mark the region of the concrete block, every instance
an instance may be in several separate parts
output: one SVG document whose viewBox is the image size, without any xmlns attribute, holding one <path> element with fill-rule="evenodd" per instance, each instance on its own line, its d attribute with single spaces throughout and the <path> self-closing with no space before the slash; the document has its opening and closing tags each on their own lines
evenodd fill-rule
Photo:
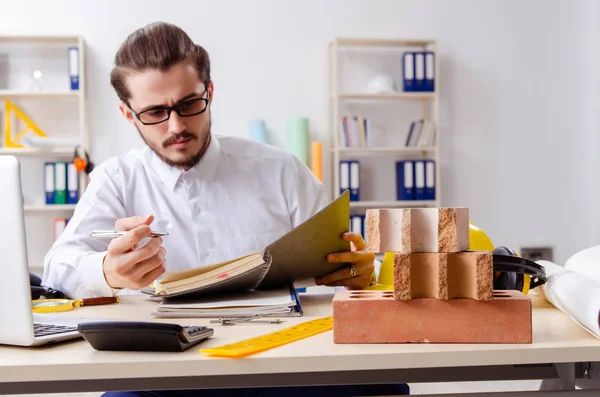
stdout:
<svg viewBox="0 0 600 397">
<path fill-rule="evenodd" d="M 480 300 L 487 300 L 492 299 L 494 270 L 492 253 L 487 251 L 470 251 L 454 253 L 395 253 L 394 258 L 394 298 L 398 300 L 407 300 L 417 298 L 434 298 L 443 300 L 461 298 Z"/>
<path fill-rule="evenodd" d="M 395 300 L 391 291 L 338 291 L 333 300 L 333 335 L 334 343 L 341 344 L 417 343 L 481 343 L 526 344 L 532 343 L 532 307 L 530 298 L 519 291 L 494 291 L 493 299 L 487 300 L 459 299 L 443 300 L 432 298 L 424 298 L 408 300 Z"/>
<path fill-rule="evenodd" d="M 375 253 L 394 252 L 406 253 L 415 252 L 441 252 L 448 253 L 461 251 L 469 249 L 469 215 L 468 208 L 399 208 L 395 209 L 368 209 L 365 216 L 367 249 Z"/>
</svg>

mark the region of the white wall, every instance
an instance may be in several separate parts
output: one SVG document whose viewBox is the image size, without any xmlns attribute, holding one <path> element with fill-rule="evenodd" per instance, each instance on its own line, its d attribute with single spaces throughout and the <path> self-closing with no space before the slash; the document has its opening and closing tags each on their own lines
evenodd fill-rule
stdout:
<svg viewBox="0 0 600 397">
<path fill-rule="evenodd" d="M 0 33 L 47 34 L 72 33 L 84 35 L 88 48 L 88 93 L 93 157 L 97 162 L 141 144 L 136 132 L 121 119 L 108 78 L 114 54 L 122 40 L 133 30 L 152 21 L 163 20 L 180 25 L 211 54 L 216 91 L 213 112 L 214 131 L 229 135 L 247 135 L 247 119 L 263 117 L 277 134 L 275 144 L 282 145 L 286 117 L 298 115 L 310 116 L 313 138 L 324 140 L 327 132 L 326 51 L 328 41 L 336 36 L 403 37 L 436 37 L 439 41 L 441 92 L 441 139 L 444 206 L 468 206 L 473 220 L 487 231 L 495 243 L 518 248 L 525 245 L 553 245 L 558 263 L 564 261 L 570 254 L 598 241 L 594 224 L 600 217 L 594 206 L 598 191 L 592 184 L 592 169 L 600 165 L 591 151 L 597 147 L 593 99 L 596 73 L 592 66 L 599 41 L 594 33 L 596 9 L 591 1 L 414 1 L 372 0 L 328 1 L 311 0 L 300 2 L 270 0 L 258 1 L 80 1 L 74 0 L 28 1 L 0 0 Z"/>
</svg>

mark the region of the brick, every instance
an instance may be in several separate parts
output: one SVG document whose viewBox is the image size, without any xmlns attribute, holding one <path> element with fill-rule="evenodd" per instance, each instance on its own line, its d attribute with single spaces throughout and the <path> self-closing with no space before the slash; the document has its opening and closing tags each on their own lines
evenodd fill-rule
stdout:
<svg viewBox="0 0 600 397">
<path fill-rule="evenodd" d="M 531 300 L 520 291 L 494 291 L 494 297 L 490 300 L 457 299 L 445 300 L 426 298 L 407 300 L 395 300 L 391 291 L 364 291 L 337 291 L 333 301 L 333 339 L 336 344 L 421 343 L 476 343 L 527 344 L 532 343 L 532 309 Z"/>
<path fill-rule="evenodd" d="M 367 249 L 375 253 L 394 252 L 404 253 L 419 252 L 438 252 L 449 253 L 469 250 L 469 215 L 468 208 L 398 208 L 396 209 L 367 209 L 365 218 L 366 230 Z"/>
<path fill-rule="evenodd" d="M 394 258 L 394 298 L 398 300 L 406 300 L 420 298 L 432 298 L 445 300 L 461 298 L 479 300 L 487 300 L 492 299 L 493 289 L 493 278 L 494 274 L 492 253 L 487 251 L 470 251 L 454 253 L 395 253 Z"/>
</svg>

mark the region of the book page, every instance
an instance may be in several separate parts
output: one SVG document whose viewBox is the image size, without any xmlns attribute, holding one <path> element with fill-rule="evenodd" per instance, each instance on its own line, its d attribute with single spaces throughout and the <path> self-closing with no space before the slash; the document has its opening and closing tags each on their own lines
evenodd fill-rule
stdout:
<svg viewBox="0 0 600 397">
<path fill-rule="evenodd" d="M 161 277 L 160 283 L 163 284 L 185 279 L 204 274 L 219 268 L 224 267 L 228 265 L 257 254 L 251 254 L 246 256 L 223 262 L 212 265 L 200 267 L 184 270 L 168 272 L 164 273 L 162 279 Z"/>
<path fill-rule="evenodd" d="M 228 285 L 236 285 L 243 290 L 255 286 L 258 281 L 253 272 L 265 264 L 262 255 L 257 253 L 243 257 L 220 266 L 212 267 L 209 271 L 194 275 L 189 277 L 171 281 L 158 283 L 155 291 L 159 294 L 172 294 L 195 290 L 212 285 L 220 284 L 224 283 Z"/>
</svg>

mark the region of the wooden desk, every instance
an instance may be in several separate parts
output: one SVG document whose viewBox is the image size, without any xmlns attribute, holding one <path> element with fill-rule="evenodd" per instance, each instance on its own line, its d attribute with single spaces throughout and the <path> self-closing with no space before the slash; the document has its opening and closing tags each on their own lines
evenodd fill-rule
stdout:
<svg viewBox="0 0 600 397">
<path fill-rule="evenodd" d="M 305 317 L 288 319 L 282 324 L 249 324 L 229 326 L 210 324 L 208 319 L 171 319 L 153 320 L 150 315 L 156 303 L 143 296 L 124 297 L 118 305 L 79 308 L 59 315 L 170 322 L 185 324 L 209 325 L 215 329 L 215 337 L 181 353 L 109 352 L 94 351 L 83 339 L 42 348 L 0 347 L 0 394 L 45 393 L 145 389 L 235 387 L 405 382 L 431 382 L 450 381 L 557 378 L 556 364 L 600 362 L 600 341 L 589 334 L 569 318 L 539 297 L 535 296 L 533 317 L 534 343 L 530 345 L 442 345 L 420 344 L 376 345 L 337 345 L 332 343 L 332 331 L 242 359 L 211 358 L 198 352 L 201 347 L 215 346 L 259 335 L 318 317 L 330 315 L 332 294 L 318 295 L 302 295 Z"/>
</svg>

